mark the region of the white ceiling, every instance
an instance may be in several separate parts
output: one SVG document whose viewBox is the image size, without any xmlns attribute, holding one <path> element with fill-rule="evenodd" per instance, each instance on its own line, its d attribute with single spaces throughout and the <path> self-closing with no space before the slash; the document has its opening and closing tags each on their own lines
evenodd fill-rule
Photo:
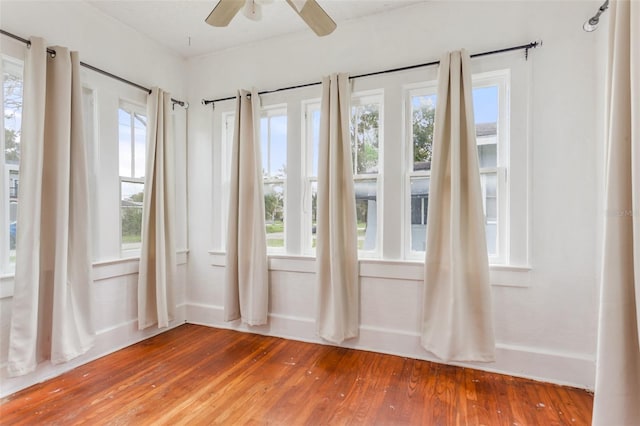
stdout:
<svg viewBox="0 0 640 426">
<path fill-rule="evenodd" d="M 217 0 L 85 0 L 106 14 L 154 40 L 186 58 L 218 51 L 298 31 L 311 31 L 285 0 L 277 0 L 263 7 L 263 19 L 258 22 L 248 19 L 240 11 L 227 28 L 216 28 L 205 23 L 205 19 L 218 2 Z M 421 2 L 426 0 L 317 0 L 320 5 L 334 20 L 338 25 L 338 32 L 341 23 L 365 16 L 375 14 Z"/>
</svg>

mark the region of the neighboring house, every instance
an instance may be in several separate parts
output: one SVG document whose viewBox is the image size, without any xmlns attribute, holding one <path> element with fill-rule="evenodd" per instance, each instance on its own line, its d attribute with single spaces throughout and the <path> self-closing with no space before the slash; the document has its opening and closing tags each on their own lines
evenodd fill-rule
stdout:
<svg viewBox="0 0 640 426">
<path fill-rule="evenodd" d="M 422 179 L 413 179 L 411 183 L 411 246 L 412 251 L 424 251 L 426 243 L 426 229 L 429 195 L 429 178 Z M 479 152 L 479 164 L 481 168 L 486 166 L 496 155 L 497 129 L 497 123 L 482 123 L 476 124 L 476 129 L 477 145 L 480 147 Z M 426 162 L 416 163 L 414 170 L 419 171 L 430 170 L 431 166 L 431 162 L 427 161 Z M 489 227 L 488 232 L 495 232 L 494 227 Z M 495 241 L 495 236 L 492 238 L 486 238 L 490 241 Z"/>
</svg>

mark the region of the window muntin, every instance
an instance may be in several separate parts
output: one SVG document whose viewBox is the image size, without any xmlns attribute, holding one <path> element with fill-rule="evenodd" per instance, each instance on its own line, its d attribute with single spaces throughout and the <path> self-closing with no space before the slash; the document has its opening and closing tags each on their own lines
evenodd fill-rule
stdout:
<svg viewBox="0 0 640 426">
<path fill-rule="evenodd" d="M 260 133 L 263 179 L 264 202 L 265 212 L 265 225 L 267 240 L 268 251 L 285 251 L 285 234 L 286 230 L 285 219 L 286 184 L 287 172 L 287 110 L 280 107 L 274 107 L 263 110 L 260 122 Z"/>
<path fill-rule="evenodd" d="M 23 93 L 23 66 L 22 62 L 2 57 L 2 97 L 3 112 L 2 117 L 3 132 L 0 138 L 0 148 L 3 156 L 1 171 L 3 191 L 1 191 L 3 207 L 0 217 L 0 224 L 6 231 L 1 234 L 6 236 L 0 243 L 0 271 L 12 271 L 15 267 L 16 256 L 17 220 L 17 212 L 19 200 L 19 175 L 21 124 Z"/>
<path fill-rule="evenodd" d="M 141 107 L 130 104 L 122 103 L 118 111 L 119 152 L 120 198 L 120 225 L 121 247 L 122 252 L 140 249 L 142 237 L 142 222 L 146 159 L 146 117 Z"/>
<path fill-rule="evenodd" d="M 507 132 L 503 130 L 506 126 L 507 106 L 508 71 L 479 76 L 474 76 L 473 101 L 478 153 L 488 253 L 493 264 L 503 261 L 506 255 L 504 245 L 506 230 L 506 201 L 507 195 L 506 184 L 497 176 L 505 174 L 507 159 Z M 419 88 L 408 91 L 407 102 L 407 116 L 411 118 L 408 126 L 410 164 L 407 172 L 409 193 L 407 226 L 409 257 L 418 257 L 425 249 L 429 186 L 436 99 L 436 86 L 434 82 Z"/>
</svg>

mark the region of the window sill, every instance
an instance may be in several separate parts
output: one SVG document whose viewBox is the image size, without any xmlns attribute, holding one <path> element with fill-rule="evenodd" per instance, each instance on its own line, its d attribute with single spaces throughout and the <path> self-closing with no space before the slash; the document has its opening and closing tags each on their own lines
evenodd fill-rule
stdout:
<svg viewBox="0 0 640 426">
<path fill-rule="evenodd" d="M 424 280 L 424 262 L 415 260 L 399 260 L 359 259 L 359 277 L 420 281 Z M 516 287 L 529 287 L 532 268 L 528 266 L 504 265 L 490 265 L 490 282 L 493 286 Z M 272 255 L 268 255 L 269 271 L 276 271 L 304 273 L 315 273 L 315 256 Z M 224 267 L 226 263 L 226 254 L 222 252 L 210 251 L 210 265 L 220 267 Z"/>
<path fill-rule="evenodd" d="M 110 260 L 97 261 L 92 264 L 93 268 L 93 278 L 94 282 L 100 281 L 127 275 L 138 274 L 139 255 L 138 257 L 119 258 Z M 14 292 L 14 272 L 8 274 L 0 275 L 0 299 L 12 297 Z M 177 250 L 177 265 L 184 265 L 187 263 L 188 249 Z"/>
</svg>

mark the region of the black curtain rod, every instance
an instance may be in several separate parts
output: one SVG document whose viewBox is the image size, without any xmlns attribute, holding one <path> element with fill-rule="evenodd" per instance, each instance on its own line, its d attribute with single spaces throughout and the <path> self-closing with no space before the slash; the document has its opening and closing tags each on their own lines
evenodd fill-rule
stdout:
<svg viewBox="0 0 640 426">
<path fill-rule="evenodd" d="M 403 71 L 424 67 L 439 65 L 439 60 L 430 62 L 407 66 L 379 71 L 362 74 L 348 77 L 350 80 L 367 77 Z M 529 50 L 543 45 L 542 41 L 535 41 L 527 44 L 496 50 L 479 53 L 470 55 L 471 58 L 479 57 L 519 50 L 525 50 L 525 59 L 528 59 Z M 314 86 L 322 84 L 322 82 L 311 82 L 313 83 L 308 83 L 271 90 L 267 90 L 258 92 L 259 95 L 274 93 L 278 92 L 307 87 Z M 236 96 L 233 96 L 211 100 L 202 99 L 202 104 L 205 105 L 214 104 L 218 102 L 236 99 Z"/>
<path fill-rule="evenodd" d="M 80 65 L 93 71 L 137 88 L 150 94 L 151 90 L 146 87 L 106 71 L 91 65 L 84 62 L 80 62 Z M 30 47 L 31 43 L 29 40 L 0 29 L 0 34 L 4 35 L 19 41 Z M 171 103 L 175 106 L 176 104 L 186 108 L 189 106 L 187 102 L 171 98 Z M 56 55 L 56 51 L 47 47 L 46 52 L 53 57 Z"/>
</svg>

